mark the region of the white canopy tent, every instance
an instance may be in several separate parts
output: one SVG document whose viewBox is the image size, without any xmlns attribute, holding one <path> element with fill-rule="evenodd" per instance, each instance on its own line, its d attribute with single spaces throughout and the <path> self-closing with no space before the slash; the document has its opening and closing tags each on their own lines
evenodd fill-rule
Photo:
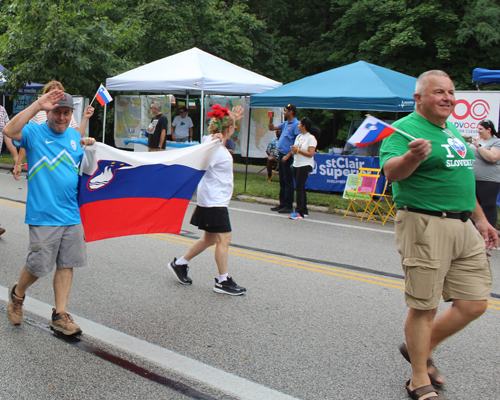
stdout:
<svg viewBox="0 0 500 400">
<path fill-rule="evenodd" d="M 204 96 L 209 94 L 226 95 L 248 95 L 260 93 L 281 86 L 281 83 L 245 69 L 201 50 L 195 47 L 191 49 L 150 63 L 126 72 L 111 78 L 106 79 L 106 87 L 108 91 L 135 91 L 171 94 L 184 94 L 189 98 L 190 94 L 201 95 L 201 127 L 203 127 L 204 115 Z"/>
</svg>

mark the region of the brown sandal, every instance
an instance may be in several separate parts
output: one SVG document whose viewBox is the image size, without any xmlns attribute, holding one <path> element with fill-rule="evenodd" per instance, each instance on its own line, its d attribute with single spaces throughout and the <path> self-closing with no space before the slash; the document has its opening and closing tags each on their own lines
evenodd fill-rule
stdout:
<svg viewBox="0 0 500 400">
<path fill-rule="evenodd" d="M 437 379 L 442 375 L 435 365 L 433 363 L 432 359 L 428 359 L 427 362 L 427 366 L 428 368 L 434 365 L 435 369 L 436 370 L 432 373 L 428 374 L 431 381 L 432 386 L 433 386 L 438 389 L 442 389 L 444 386 L 444 382 L 438 382 Z M 398 348 L 402 356 L 411 364 L 410 358 L 407 347 L 406 343 L 402 343 Z"/>
<path fill-rule="evenodd" d="M 430 393 L 432 393 L 436 391 L 434 387 L 432 385 L 428 385 L 417 388 L 412 391 L 410 388 L 410 384 L 411 380 L 412 379 L 408 380 L 406 384 L 406 388 L 407 392 L 411 399 L 415 400 L 419 400 L 422 397 Z M 444 398 L 436 393 L 436 396 L 427 397 L 426 400 L 444 400 Z"/>
</svg>

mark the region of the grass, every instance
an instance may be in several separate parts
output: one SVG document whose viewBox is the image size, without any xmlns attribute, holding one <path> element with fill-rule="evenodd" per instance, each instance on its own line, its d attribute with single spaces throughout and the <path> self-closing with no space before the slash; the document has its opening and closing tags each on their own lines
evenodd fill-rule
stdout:
<svg viewBox="0 0 500 400">
<path fill-rule="evenodd" d="M 9 151 L 4 153 L 2 153 L 0 159 L 0 163 L 5 164 L 10 164 L 14 165 L 14 161 L 12 156 Z"/>
<path fill-rule="evenodd" d="M 265 174 L 261 175 L 249 174 L 247 176 L 247 188 L 246 192 L 244 191 L 245 177 L 245 173 L 235 172 L 234 175 L 234 188 L 233 197 L 240 195 L 244 195 L 254 197 L 260 197 L 268 199 L 279 199 L 279 184 L 277 175 L 274 177 L 272 182 L 267 182 Z M 330 213 L 334 213 L 336 209 L 346 209 L 350 201 L 343 199 L 341 194 L 333 194 L 321 192 L 312 192 L 308 191 L 307 196 L 307 201 L 309 205 L 322 206 L 328 207 Z"/>
</svg>

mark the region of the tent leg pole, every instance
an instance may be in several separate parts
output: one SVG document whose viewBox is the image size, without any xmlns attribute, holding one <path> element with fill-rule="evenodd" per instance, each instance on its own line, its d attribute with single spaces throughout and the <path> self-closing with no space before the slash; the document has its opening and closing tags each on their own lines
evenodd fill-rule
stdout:
<svg viewBox="0 0 500 400">
<path fill-rule="evenodd" d="M 204 133 L 204 107 L 205 97 L 203 89 L 201 92 L 201 106 L 200 125 L 200 142 L 201 144 L 202 140 Z"/>
<path fill-rule="evenodd" d="M 105 130 L 106 116 L 107 104 L 105 104 L 104 109 L 103 127 L 103 132 L 102 143 L 106 142 L 105 141 Z"/>
<path fill-rule="evenodd" d="M 245 174 L 245 178 L 244 191 L 245 193 L 247 189 L 247 185 L 248 165 L 249 152 L 250 140 L 250 132 L 251 114 L 252 110 L 250 107 L 249 110 L 248 126 L 247 141 L 246 163 Z"/>
</svg>

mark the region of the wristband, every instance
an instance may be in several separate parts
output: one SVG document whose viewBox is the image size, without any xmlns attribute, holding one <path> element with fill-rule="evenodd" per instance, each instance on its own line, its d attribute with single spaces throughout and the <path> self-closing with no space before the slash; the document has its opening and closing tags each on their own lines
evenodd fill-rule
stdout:
<svg viewBox="0 0 500 400">
<path fill-rule="evenodd" d="M 296 154 L 299 155 L 300 147 L 299 149 L 298 147 L 297 152 Z"/>
</svg>

